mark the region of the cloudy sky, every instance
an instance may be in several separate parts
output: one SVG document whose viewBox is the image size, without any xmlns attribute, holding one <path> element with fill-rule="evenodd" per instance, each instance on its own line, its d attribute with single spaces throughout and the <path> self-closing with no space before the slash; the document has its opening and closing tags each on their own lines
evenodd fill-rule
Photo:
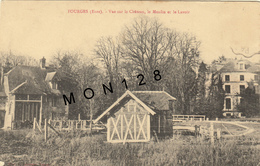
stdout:
<svg viewBox="0 0 260 166">
<path fill-rule="evenodd" d="M 96 2 L 90 1 L 86 2 L 78 1 L 73 2 L 69 1 L 56 2 L 38 1 L 2 1 L 0 15 L 0 51 L 6 52 L 11 50 L 13 53 L 21 55 L 32 56 L 38 59 L 44 56 L 48 60 L 58 51 L 79 51 L 90 58 L 93 57 L 93 51 L 96 41 L 102 36 L 116 36 L 122 31 L 123 27 L 131 24 L 134 18 L 143 15 L 158 18 L 166 27 L 175 29 L 179 31 L 192 33 L 202 42 L 200 50 L 202 59 L 208 63 L 222 55 L 231 58 L 239 57 L 233 54 L 230 48 L 231 47 L 237 52 L 242 52 L 246 55 L 249 55 L 260 50 L 260 3 L 254 2 L 224 2 L 220 3 L 216 2 L 150 2 L 146 1 L 138 2 Z M 151 11 L 155 10 L 160 11 L 170 11 L 170 14 L 148 14 L 147 10 Z M 69 10 L 88 10 L 88 13 L 70 13 Z M 134 10 L 147 12 L 146 14 L 128 13 Z M 256 55 L 251 61 L 260 61 L 260 55 Z M 102 14 L 98 13 L 90 13 L 90 10 L 102 11 Z M 123 11 L 123 13 L 110 13 L 109 10 L 118 11 Z M 178 14 L 178 11 L 188 11 L 188 14 Z M 175 15 L 173 11 L 176 11 Z"/>
</svg>

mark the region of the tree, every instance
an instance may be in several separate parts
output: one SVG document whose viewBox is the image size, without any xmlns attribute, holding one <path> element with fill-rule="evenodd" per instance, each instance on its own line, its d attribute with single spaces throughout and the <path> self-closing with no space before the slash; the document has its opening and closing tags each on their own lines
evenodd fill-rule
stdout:
<svg viewBox="0 0 260 166">
<path fill-rule="evenodd" d="M 110 81 L 116 80 L 113 75 L 119 76 L 118 71 L 121 71 L 123 78 L 127 77 L 128 80 L 134 81 L 138 84 L 132 89 L 137 90 L 165 90 L 167 91 L 178 99 L 178 106 L 181 113 L 190 113 L 195 102 L 196 90 L 196 70 L 198 66 L 200 41 L 199 43 L 193 35 L 186 33 L 180 33 L 165 27 L 157 19 L 153 19 L 146 17 L 140 17 L 135 19 L 133 23 L 127 26 L 119 36 L 117 42 L 111 38 L 101 38 L 97 43 L 95 51 L 96 55 L 101 58 L 109 75 Z M 121 84 L 122 79 L 116 81 Z M 140 82 L 146 84 L 140 86 Z M 136 84 L 130 83 L 129 85 L 134 85 Z M 156 73 L 158 77 L 155 79 Z M 116 88 L 123 87 L 122 85 L 118 87 Z M 136 77 L 139 75 L 138 80 Z"/>
<path fill-rule="evenodd" d="M 242 98 L 240 104 L 236 108 L 248 117 L 252 117 L 259 116 L 260 114 L 260 94 L 257 94 L 256 92 L 256 88 L 259 87 L 260 83 L 260 81 L 258 81 L 258 85 L 254 86 L 254 82 L 253 81 L 248 83 L 248 86 L 242 94 L 240 94 Z"/>
<path fill-rule="evenodd" d="M 154 70 L 159 70 L 162 74 L 166 70 L 164 65 L 167 63 L 167 57 L 171 57 L 173 53 L 173 47 L 175 42 L 176 35 L 174 31 L 164 27 L 159 21 L 155 19 L 151 19 L 147 17 L 140 17 L 135 19 L 133 24 L 126 26 L 122 36 L 122 40 L 124 52 L 124 57 L 132 62 L 136 66 L 137 72 L 143 74 L 145 78 L 147 83 L 145 87 L 148 90 L 154 90 L 158 89 L 153 79 L 154 78 L 153 74 Z"/>
<path fill-rule="evenodd" d="M 195 104 L 195 99 L 197 91 L 196 69 L 198 66 L 199 54 L 199 50 L 200 42 L 197 41 L 195 37 L 189 34 L 185 33 L 181 34 L 181 33 L 177 35 L 173 50 L 175 50 L 170 61 L 168 57 L 168 65 L 164 67 L 168 69 L 167 75 L 167 79 L 164 81 L 168 83 L 166 84 L 171 87 L 169 91 L 172 95 L 177 97 L 178 109 L 183 114 L 188 114 L 192 112 Z"/>
<path fill-rule="evenodd" d="M 108 81 L 110 82 L 113 89 L 113 91 L 115 95 L 112 94 L 112 101 L 114 101 L 118 98 L 121 93 L 121 90 L 120 92 L 122 86 L 120 85 L 123 77 L 122 78 L 120 65 L 120 60 L 122 56 L 122 49 L 120 44 L 119 43 L 118 39 L 115 39 L 111 37 L 101 37 L 97 42 L 94 52 L 99 60 L 104 64 L 107 75 L 109 79 Z M 115 89 L 115 93 L 114 91 Z"/>
<path fill-rule="evenodd" d="M 205 62 L 201 62 L 200 66 L 199 67 L 197 81 L 197 100 L 203 100 L 205 99 L 206 91 L 206 86 L 205 88 L 206 80 L 207 68 L 205 64 L 203 63 Z"/>
<path fill-rule="evenodd" d="M 69 116 L 72 119 L 76 119 L 80 113 L 83 119 L 88 119 L 97 112 L 96 108 L 98 104 L 94 101 L 94 97 L 91 99 L 86 99 L 84 96 L 84 92 L 87 87 L 93 89 L 95 97 L 100 93 L 100 89 L 98 87 L 100 83 L 101 86 L 102 75 L 97 67 L 92 63 L 84 61 L 82 54 L 75 52 L 65 52 L 63 53 L 59 52 L 55 55 L 53 63 L 58 67 L 59 74 L 61 72 L 61 86 L 65 95 L 69 97 L 72 91 L 76 102 L 70 105 L 70 109 Z M 91 104 L 90 100 L 93 100 Z"/>
<path fill-rule="evenodd" d="M 200 101 L 195 109 L 197 114 L 203 114 L 210 118 L 219 118 L 223 116 L 223 112 L 222 111 L 224 107 L 224 100 L 225 94 L 222 86 L 223 86 L 221 75 L 216 73 L 213 73 L 211 76 L 211 84 L 209 88 L 209 95 L 202 100 L 200 100 Z"/>
</svg>

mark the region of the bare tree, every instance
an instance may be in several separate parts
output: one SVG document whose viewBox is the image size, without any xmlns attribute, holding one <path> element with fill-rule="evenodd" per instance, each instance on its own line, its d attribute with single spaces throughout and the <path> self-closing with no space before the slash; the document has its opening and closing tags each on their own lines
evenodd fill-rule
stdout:
<svg viewBox="0 0 260 166">
<path fill-rule="evenodd" d="M 96 46 L 94 50 L 95 55 L 104 63 L 107 74 L 112 85 L 115 90 L 115 95 L 113 95 L 113 100 L 114 100 L 119 97 L 120 92 L 119 89 L 119 84 L 121 81 L 122 77 L 121 75 L 120 60 L 122 56 L 122 48 L 117 38 L 115 39 L 111 37 L 101 37 L 97 42 Z"/>
<path fill-rule="evenodd" d="M 168 66 L 164 66 L 168 68 L 167 77 L 165 81 L 169 90 L 171 94 L 175 95 L 178 99 L 179 110 L 183 113 L 191 113 L 193 109 L 195 103 L 196 89 L 197 82 L 196 81 L 197 73 L 196 73 L 198 66 L 199 54 L 199 50 L 200 42 L 196 40 L 196 38 L 190 34 L 184 33 L 183 34 L 179 33 L 176 38 L 176 42 L 174 44 L 173 53 L 174 53 L 172 58 L 168 60 Z"/>
<path fill-rule="evenodd" d="M 146 87 L 149 89 L 153 89 L 155 88 L 152 82 L 153 75 L 153 71 L 159 69 L 163 70 L 162 66 L 167 62 L 167 57 L 173 54 L 172 50 L 175 42 L 176 42 L 176 34 L 175 32 L 164 27 L 159 21 L 155 19 L 151 19 L 147 17 L 140 17 L 133 21 L 135 22 L 132 25 L 125 27 L 125 30 L 122 36 L 122 40 L 124 51 L 124 56 L 132 61 L 136 65 L 139 72 L 143 73 L 147 80 L 151 85 Z"/>
<path fill-rule="evenodd" d="M 145 83 L 142 89 L 151 90 L 161 90 L 165 89 L 178 98 L 180 109 L 183 113 L 188 113 L 192 108 L 192 103 L 196 94 L 196 81 L 199 56 L 199 50 L 200 42 L 193 36 L 187 33 L 180 33 L 165 27 L 157 19 L 153 19 L 146 17 L 140 17 L 135 19 L 133 23 L 126 27 L 120 36 L 120 42 L 115 42 L 111 37 L 107 38 L 101 38 L 97 43 L 95 52 L 103 61 L 108 72 L 110 79 L 114 81 L 114 74 L 119 75 L 119 70 L 125 72 L 124 76 L 132 78 L 129 80 L 134 81 L 133 76 L 136 79 L 137 74 L 143 74 Z M 159 70 L 161 78 L 161 81 L 156 81 L 154 70 Z M 119 69 L 124 65 L 124 71 Z M 135 86 L 135 88 L 139 89 L 139 86 Z M 123 59 L 119 59 L 122 55 Z M 117 83 L 121 83 L 118 79 Z"/>
</svg>

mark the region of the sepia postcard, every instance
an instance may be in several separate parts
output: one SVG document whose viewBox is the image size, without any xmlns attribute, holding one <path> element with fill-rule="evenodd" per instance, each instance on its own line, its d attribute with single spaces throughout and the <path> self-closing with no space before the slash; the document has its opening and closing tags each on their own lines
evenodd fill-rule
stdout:
<svg viewBox="0 0 260 166">
<path fill-rule="evenodd" d="M 248 165 L 260 166 L 260 6 L 260 2 L 174 1 L 23 1 L 1 0 L 0 5 L 0 166 L 87 166 L 112 166 L 116 165 L 123 166 L 183 166 L 209 166 L 244 166 Z"/>
</svg>

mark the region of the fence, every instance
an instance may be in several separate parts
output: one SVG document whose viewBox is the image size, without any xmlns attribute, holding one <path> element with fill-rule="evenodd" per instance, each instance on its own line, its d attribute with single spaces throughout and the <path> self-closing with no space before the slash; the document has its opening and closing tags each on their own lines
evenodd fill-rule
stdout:
<svg viewBox="0 0 260 166">
<path fill-rule="evenodd" d="M 49 124 L 54 128 L 60 131 L 65 130 L 89 130 L 90 128 L 90 120 L 49 120 Z"/>
<path fill-rule="evenodd" d="M 33 126 L 33 130 L 35 131 L 38 129 L 42 134 L 44 130 L 45 140 L 47 140 L 48 136 L 48 129 L 50 129 L 54 132 L 59 136 L 61 137 L 60 133 L 58 132 L 63 131 L 69 131 L 78 130 L 90 132 L 90 133 L 95 132 L 99 132 L 105 129 L 105 127 L 103 124 L 99 125 L 97 125 L 91 124 L 91 121 L 89 120 L 48 120 L 46 119 L 45 118 L 43 131 L 42 132 L 42 127 L 36 120 L 36 118 L 34 118 Z"/>
<path fill-rule="evenodd" d="M 173 121 L 177 121 L 188 120 L 203 121 L 205 121 L 205 115 L 173 115 Z"/>
</svg>

